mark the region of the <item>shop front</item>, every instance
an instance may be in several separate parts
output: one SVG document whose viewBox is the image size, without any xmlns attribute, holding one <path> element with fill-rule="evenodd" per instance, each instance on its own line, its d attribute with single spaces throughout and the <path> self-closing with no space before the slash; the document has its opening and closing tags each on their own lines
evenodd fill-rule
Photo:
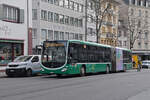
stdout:
<svg viewBox="0 0 150 100">
<path fill-rule="evenodd" d="M 150 60 L 150 50 L 147 50 L 135 51 L 136 50 L 132 51 L 132 54 L 135 54 L 139 56 L 141 60 Z"/>
<path fill-rule="evenodd" d="M 24 41 L 22 40 L 14 40 L 0 39 L 0 66 L 5 66 L 10 62 L 14 60 L 17 56 L 23 55 L 24 51 Z"/>
</svg>

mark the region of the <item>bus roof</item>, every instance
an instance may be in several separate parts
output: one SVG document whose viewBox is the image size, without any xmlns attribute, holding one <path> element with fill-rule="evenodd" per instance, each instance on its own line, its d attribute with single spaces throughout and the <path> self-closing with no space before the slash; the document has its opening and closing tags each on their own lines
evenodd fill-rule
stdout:
<svg viewBox="0 0 150 100">
<path fill-rule="evenodd" d="M 116 48 L 120 49 L 131 52 L 131 50 L 126 48 L 115 47 L 108 45 L 101 44 L 93 42 L 84 41 L 78 40 L 55 40 L 53 41 L 58 41 L 63 42 L 61 41 L 65 42 L 69 41 L 67 42 L 72 42 L 84 44 L 92 45 L 105 47 L 112 48 Z M 46 42 L 46 41 L 45 40 L 45 42 Z M 48 41 L 47 40 L 47 42 L 48 42 Z M 49 40 L 49 42 L 50 42 L 50 41 Z"/>
<path fill-rule="evenodd" d="M 84 41 L 78 40 L 67 40 L 70 42 L 78 42 L 78 43 L 91 45 L 100 46 L 111 48 L 114 48 L 111 46 L 102 44 L 91 42 Z"/>
<path fill-rule="evenodd" d="M 117 47 L 115 48 L 127 51 L 130 51 L 131 53 L 131 50 L 126 48 Z"/>
</svg>

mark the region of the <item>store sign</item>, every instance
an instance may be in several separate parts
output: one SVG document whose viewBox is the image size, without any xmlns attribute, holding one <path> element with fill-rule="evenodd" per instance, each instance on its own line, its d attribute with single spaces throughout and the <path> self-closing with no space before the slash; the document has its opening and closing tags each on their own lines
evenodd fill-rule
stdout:
<svg viewBox="0 0 150 100">
<path fill-rule="evenodd" d="M 2 34 L 6 35 L 10 35 L 11 31 L 11 29 L 7 26 L 0 26 L 0 36 Z"/>
</svg>

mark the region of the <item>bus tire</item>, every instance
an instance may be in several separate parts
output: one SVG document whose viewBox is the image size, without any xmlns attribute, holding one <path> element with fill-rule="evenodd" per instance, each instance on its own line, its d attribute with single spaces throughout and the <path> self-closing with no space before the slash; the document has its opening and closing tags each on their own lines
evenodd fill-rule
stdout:
<svg viewBox="0 0 150 100">
<path fill-rule="evenodd" d="M 106 74 L 109 74 L 110 73 L 110 69 L 109 65 L 107 65 L 106 70 Z"/>
<path fill-rule="evenodd" d="M 32 70 L 30 69 L 29 68 L 26 72 L 26 76 L 29 77 L 33 76 L 32 75 Z"/>
<path fill-rule="evenodd" d="M 86 71 L 84 66 L 83 65 L 80 69 L 80 74 L 81 78 L 83 76 L 85 76 L 86 72 Z"/>
<path fill-rule="evenodd" d="M 61 75 L 63 74 L 56 74 L 56 75 L 58 78 L 63 76 Z"/>
</svg>

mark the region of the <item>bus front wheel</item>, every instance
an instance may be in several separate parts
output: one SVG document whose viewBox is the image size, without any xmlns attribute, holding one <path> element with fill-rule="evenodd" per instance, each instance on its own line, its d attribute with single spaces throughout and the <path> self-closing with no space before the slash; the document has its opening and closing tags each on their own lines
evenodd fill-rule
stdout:
<svg viewBox="0 0 150 100">
<path fill-rule="evenodd" d="M 85 68 L 86 67 L 81 67 L 80 70 L 80 74 L 81 78 L 83 75 L 84 77 L 86 73 Z"/>
</svg>

